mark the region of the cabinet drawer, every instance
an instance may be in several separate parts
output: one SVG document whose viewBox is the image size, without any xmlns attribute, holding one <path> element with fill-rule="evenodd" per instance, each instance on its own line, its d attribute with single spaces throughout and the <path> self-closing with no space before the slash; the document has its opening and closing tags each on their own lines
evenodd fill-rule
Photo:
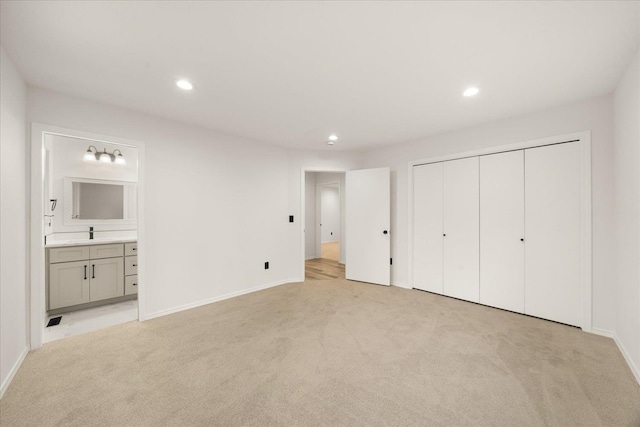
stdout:
<svg viewBox="0 0 640 427">
<path fill-rule="evenodd" d="M 125 243 L 125 256 L 133 256 L 137 255 L 137 242 L 132 242 L 134 243 Z"/>
<path fill-rule="evenodd" d="M 120 257 L 124 255 L 124 244 L 111 244 L 109 245 L 102 245 L 90 246 L 90 258 L 93 259 Z"/>
<path fill-rule="evenodd" d="M 137 267 L 138 263 L 137 260 L 137 256 L 128 256 L 130 257 L 125 257 L 125 276 L 136 275 L 137 273 Z"/>
<path fill-rule="evenodd" d="M 55 263 L 86 260 L 89 259 L 90 251 L 88 246 L 81 246 L 79 247 L 75 247 L 53 248 L 49 249 L 49 257 L 50 263 Z"/>
<path fill-rule="evenodd" d="M 138 292 L 138 286 L 137 275 L 132 275 L 134 276 L 129 276 L 125 277 L 125 284 L 124 291 L 125 295 L 137 294 Z"/>
</svg>

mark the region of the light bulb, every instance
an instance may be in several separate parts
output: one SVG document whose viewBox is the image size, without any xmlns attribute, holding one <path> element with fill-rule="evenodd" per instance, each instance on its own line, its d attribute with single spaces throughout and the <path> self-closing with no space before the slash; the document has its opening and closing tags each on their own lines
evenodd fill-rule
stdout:
<svg viewBox="0 0 640 427">
<path fill-rule="evenodd" d="M 126 163 L 126 159 L 121 155 L 123 154 L 120 154 L 116 157 L 115 162 L 116 164 L 125 165 Z"/>
<path fill-rule="evenodd" d="M 111 162 L 111 159 L 109 155 L 105 152 L 104 152 L 100 155 L 99 160 L 100 162 L 107 163 Z"/>
<path fill-rule="evenodd" d="M 328 138 L 330 141 L 334 141 L 334 142 L 338 140 L 338 136 L 334 134 L 333 134 L 328 137 Z"/>
<path fill-rule="evenodd" d="M 84 155 L 83 159 L 85 160 L 83 161 L 92 161 L 90 162 L 96 161 L 95 153 L 89 150 L 87 150 Z"/>
</svg>

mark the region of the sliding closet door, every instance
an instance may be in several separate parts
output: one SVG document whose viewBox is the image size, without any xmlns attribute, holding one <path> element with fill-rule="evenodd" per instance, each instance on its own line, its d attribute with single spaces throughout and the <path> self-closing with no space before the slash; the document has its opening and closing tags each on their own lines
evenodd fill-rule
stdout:
<svg viewBox="0 0 640 427">
<path fill-rule="evenodd" d="M 414 231 L 413 250 L 413 287 L 419 289 L 441 294 L 443 293 L 443 163 L 434 163 L 414 167 L 413 180 L 414 207 L 413 218 Z"/>
<path fill-rule="evenodd" d="M 474 302 L 479 302 L 479 157 L 443 162 L 444 183 L 444 294 L 450 296 Z"/>
<path fill-rule="evenodd" d="M 525 243 L 526 247 L 525 274 L 525 313 L 531 315 L 581 327 L 580 251 L 580 147 L 578 142 L 567 143 L 525 150 Z"/>
<path fill-rule="evenodd" d="M 484 156 L 480 160 L 480 303 L 517 312 L 524 313 L 524 205 L 524 151 L 520 150 Z"/>
</svg>

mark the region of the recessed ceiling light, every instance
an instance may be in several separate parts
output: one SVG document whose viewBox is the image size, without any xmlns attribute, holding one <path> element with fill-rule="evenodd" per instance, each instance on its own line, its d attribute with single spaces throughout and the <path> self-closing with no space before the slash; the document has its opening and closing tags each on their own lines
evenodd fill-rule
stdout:
<svg viewBox="0 0 640 427">
<path fill-rule="evenodd" d="M 333 141 L 334 142 L 338 140 L 338 136 L 334 134 L 333 134 L 328 137 L 329 141 Z"/>
<path fill-rule="evenodd" d="M 463 96 L 468 97 L 474 96 L 478 94 L 479 92 L 479 88 L 475 87 L 471 86 L 473 87 L 469 87 L 463 91 Z"/>
<path fill-rule="evenodd" d="M 192 90 L 193 88 L 193 84 L 187 80 L 183 79 L 176 81 L 176 85 L 180 88 L 184 90 Z"/>
</svg>

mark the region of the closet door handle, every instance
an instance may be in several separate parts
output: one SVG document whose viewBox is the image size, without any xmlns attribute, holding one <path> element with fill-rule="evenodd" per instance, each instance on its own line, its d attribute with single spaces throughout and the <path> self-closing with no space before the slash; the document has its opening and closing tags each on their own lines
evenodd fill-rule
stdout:
<svg viewBox="0 0 640 427">
<path fill-rule="evenodd" d="M 446 234 L 443 234 L 443 237 L 446 237 Z"/>
<path fill-rule="evenodd" d="M 84 265 L 84 280 L 87 280 L 87 265 Z"/>
<path fill-rule="evenodd" d="M 389 231 L 385 230 L 384 229 L 383 234 L 387 235 L 385 234 L 388 234 L 388 232 Z"/>
<path fill-rule="evenodd" d="M 133 267 L 136 267 L 138 265 L 136 264 L 132 264 Z"/>
<path fill-rule="evenodd" d="M 132 286 L 137 286 L 137 283 L 133 283 Z"/>
<path fill-rule="evenodd" d="M 521 238 L 520 241 L 523 242 L 524 242 L 524 238 Z"/>
<path fill-rule="evenodd" d="M 95 278 L 95 264 L 92 264 L 92 278 Z"/>
<path fill-rule="evenodd" d="M 137 251 L 137 248 L 132 248 L 132 251 Z"/>
</svg>

